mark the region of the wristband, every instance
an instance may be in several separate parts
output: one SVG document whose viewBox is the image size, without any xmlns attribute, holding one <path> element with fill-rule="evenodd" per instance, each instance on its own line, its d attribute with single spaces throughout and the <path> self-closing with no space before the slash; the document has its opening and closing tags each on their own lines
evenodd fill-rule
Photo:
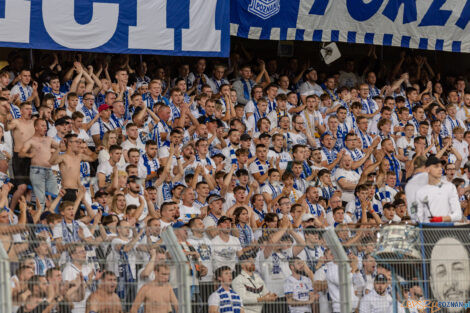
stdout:
<svg viewBox="0 0 470 313">
<path fill-rule="evenodd" d="M 441 216 L 437 216 L 439 217 L 432 217 L 430 220 L 430 222 L 435 223 L 439 223 L 443 221 L 443 217 Z"/>
</svg>

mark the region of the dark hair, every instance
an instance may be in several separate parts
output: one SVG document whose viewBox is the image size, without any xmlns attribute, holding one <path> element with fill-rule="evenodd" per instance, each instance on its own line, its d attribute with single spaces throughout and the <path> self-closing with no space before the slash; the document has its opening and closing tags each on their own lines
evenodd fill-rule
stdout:
<svg viewBox="0 0 470 313">
<path fill-rule="evenodd" d="M 168 206 L 176 204 L 176 203 L 172 201 L 167 201 L 169 202 L 164 202 L 161 206 L 160 210 L 161 210 L 162 213 L 164 209 L 165 210 Z"/>
<path fill-rule="evenodd" d="M 122 147 L 118 145 L 111 145 L 109 149 L 109 153 L 111 153 L 116 150 L 122 150 Z"/>
<path fill-rule="evenodd" d="M 239 218 L 241 214 L 242 214 L 244 210 L 246 211 L 248 210 L 244 207 L 237 207 L 234 211 L 233 215 L 235 219 L 235 224 L 238 224 L 239 222 Z"/>
<path fill-rule="evenodd" d="M 217 279 L 221 276 L 223 272 L 228 270 L 231 271 L 232 271 L 230 267 L 228 266 L 222 266 L 218 268 L 214 271 L 215 280 L 216 279 Z"/>
</svg>

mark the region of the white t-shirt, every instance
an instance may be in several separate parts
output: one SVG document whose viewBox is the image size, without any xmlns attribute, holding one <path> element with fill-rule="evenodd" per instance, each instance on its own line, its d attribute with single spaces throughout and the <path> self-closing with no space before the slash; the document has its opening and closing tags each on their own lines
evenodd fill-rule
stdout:
<svg viewBox="0 0 470 313">
<path fill-rule="evenodd" d="M 225 200 L 226 200 L 222 207 L 223 213 L 224 215 L 234 204 L 235 206 L 236 200 L 234 196 L 233 192 L 227 192 L 225 195 Z"/>
<path fill-rule="evenodd" d="M 118 238 L 114 238 L 111 242 L 111 251 L 107 258 L 107 269 L 115 273 L 118 278 L 119 276 L 119 267 L 120 253 L 116 250 L 116 246 L 121 245 L 125 245 L 131 241 L 130 238 L 125 240 Z M 135 269 L 136 261 L 136 251 L 134 246 L 131 250 L 127 252 L 128 262 L 130 269 L 134 278 L 137 278 Z"/>
<path fill-rule="evenodd" d="M 135 148 L 139 149 L 141 154 L 145 153 L 145 146 L 140 139 L 141 138 L 137 138 L 136 143 L 136 144 L 131 143 L 129 140 L 124 141 L 121 146 L 123 150 L 129 151 L 131 148 Z"/>
<path fill-rule="evenodd" d="M 242 250 L 241 244 L 238 238 L 230 235 L 228 242 L 223 241 L 219 236 L 214 237 L 211 241 L 212 245 L 212 255 L 213 267 L 214 271 L 222 266 L 229 266 L 233 271 L 238 260 L 237 253 L 238 251 Z"/>
<path fill-rule="evenodd" d="M 230 291 L 225 290 L 220 286 L 216 291 L 211 294 L 208 299 L 208 307 L 213 306 L 218 307 L 218 312 L 226 312 L 228 313 L 233 312 L 234 307 L 232 303 L 236 301 L 240 303 L 240 307 L 243 307 L 243 302 L 239 295 L 235 293 L 231 288 Z M 235 298 L 231 297 L 235 295 Z M 221 310 L 224 309 L 224 311 Z"/>
<path fill-rule="evenodd" d="M 127 206 L 132 205 L 136 205 L 138 208 L 140 205 L 139 197 L 134 197 L 128 193 L 125 196 Z M 142 213 L 139 218 L 139 221 L 143 221 L 147 216 L 148 214 L 148 210 L 147 203 L 144 199 L 144 207 Z"/>
<path fill-rule="evenodd" d="M 288 249 L 281 252 L 274 252 L 266 258 L 263 251 L 260 251 L 257 256 L 259 272 L 260 272 L 262 277 L 266 284 L 267 289 L 273 292 L 279 297 L 284 297 L 284 283 L 287 277 L 288 277 L 292 274 L 289 265 L 289 258 L 293 257 L 292 247 Z"/>
<path fill-rule="evenodd" d="M 301 115 L 304 119 L 305 123 L 305 127 L 310 135 L 315 138 L 315 134 L 318 134 L 319 130 L 315 128 L 315 120 L 316 122 L 317 120 L 320 125 L 324 125 L 324 121 L 322 116 L 320 112 L 316 110 L 311 113 L 305 110 L 300 113 Z M 317 145 L 319 144 L 319 140 L 317 138 Z"/>
<path fill-rule="evenodd" d="M 469 153 L 468 144 L 465 140 L 461 140 L 463 141 L 461 142 L 455 139 L 453 141 L 453 145 L 462 157 L 462 161 L 460 166 L 462 169 L 468 160 Z"/>
<path fill-rule="evenodd" d="M 305 145 L 309 144 L 308 143 L 306 135 L 302 133 L 298 133 L 288 132 L 287 135 L 287 144 L 291 146 L 291 147 L 298 144 Z"/>
<path fill-rule="evenodd" d="M 262 175 L 268 173 L 269 167 L 269 165 L 260 161 L 256 162 L 257 161 L 253 162 L 252 162 L 249 167 L 249 171 L 251 174 L 255 174 L 258 173 Z M 263 174 L 260 172 L 264 172 Z"/>
<path fill-rule="evenodd" d="M 192 236 L 187 239 L 188 243 L 192 245 L 196 250 L 199 253 L 201 262 L 207 269 L 207 275 L 200 278 L 200 281 L 204 282 L 208 282 L 213 281 L 212 254 L 212 241 L 205 236 L 201 238 L 197 238 Z"/>
<path fill-rule="evenodd" d="M 331 313 L 332 311 L 331 304 L 329 300 L 328 290 L 324 291 L 318 292 L 319 296 L 319 300 L 320 312 L 325 313 Z M 314 281 L 326 281 L 326 266 L 324 265 L 315 271 L 314 277 Z"/>
<path fill-rule="evenodd" d="M 417 193 L 416 199 L 418 203 L 417 217 L 419 222 L 424 223 L 429 222 L 430 216 L 450 216 L 452 222 L 459 222 L 462 218 L 462 212 L 456 187 L 454 184 L 446 182 L 442 182 L 437 185 L 425 185 L 420 188 Z"/>
<path fill-rule="evenodd" d="M 371 312 L 378 313 L 388 313 L 390 307 L 393 306 L 393 301 L 391 296 L 386 292 L 382 295 L 377 294 L 376 290 L 373 290 L 362 298 L 359 308 L 359 313 L 367 313 Z"/>
<path fill-rule="evenodd" d="M 188 223 L 190 219 L 191 219 L 200 215 L 201 215 L 201 210 L 195 206 L 194 205 L 190 207 L 186 206 L 181 203 L 179 206 L 180 210 L 180 218 L 184 223 Z"/>
<path fill-rule="evenodd" d="M 63 238 L 64 232 L 69 234 L 71 236 L 71 232 L 73 232 L 73 225 L 72 223 L 68 224 L 65 225 L 67 226 L 64 230 L 62 222 L 60 222 L 55 225 L 53 229 L 53 239 L 57 239 L 60 238 L 62 239 L 62 243 L 64 243 L 64 239 Z M 75 221 L 78 225 L 83 231 L 84 238 L 88 238 L 93 236 L 89 229 L 88 228 L 83 222 L 79 221 Z M 65 250 L 61 255 L 59 263 L 59 265 L 65 264 L 67 256 L 67 252 Z"/>
<path fill-rule="evenodd" d="M 102 163 L 100 163 L 97 169 L 97 173 L 101 173 L 105 175 L 105 181 L 108 183 L 112 182 L 111 181 L 111 176 L 113 172 L 113 167 L 108 160 Z"/>
<path fill-rule="evenodd" d="M 408 214 L 413 221 L 417 221 L 417 210 L 418 204 L 416 200 L 418 190 L 424 185 L 428 184 L 428 173 L 424 172 L 414 175 L 407 183 L 405 187 L 405 192 L 407 201 L 408 209 Z"/>
<path fill-rule="evenodd" d="M 287 167 L 289 161 L 292 161 L 292 156 L 286 151 L 276 152 L 275 150 L 271 149 L 268 152 L 268 160 L 272 160 L 275 164 L 277 158 L 280 158 L 279 167 L 280 170 L 285 170 Z"/>
<path fill-rule="evenodd" d="M 327 285 L 328 283 L 328 292 L 330 296 L 332 303 L 332 312 L 340 312 L 340 286 L 338 265 L 333 262 L 328 262 L 325 266 Z M 350 289 L 351 291 L 352 306 L 353 310 L 357 307 L 358 299 L 354 293 L 354 289 L 351 283 Z M 352 283 L 352 275 L 350 272 L 351 278 Z"/>
<path fill-rule="evenodd" d="M 107 122 L 101 121 L 101 126 L 102 124 L 101 132 L 102 130 L 103 134 L 116 128 L 114 126 L 111 122 L 112 121 Z M 90 133 L 92 136 L 95 135 L 100 135 L 100 125 L 99 120 L 92 125 L 90 129 Z"/>
<path fill-rule="evenodd" d="M 292 276 L 289 276 L 285 282 L 284 287 L 284 291 L 286 296 L 291 294 L 293 299 L 299 301 L 308 301 L 310 297 L 308 293 L 313 292 L 313 287 L 312 283 L 310 279 L 304 276 L 300 276 L 300 279 L 298 280 Z M 307 313 L 311 312 L 311 305 L 305 305 L 303 306 L 289 306 L 289 313 Z"/>
<path fill-rule="evenodd" d="M 414 140 L 412 139 L 411 138 L 409 143 L 406 138 L 406 137 L 403 136 L 399 138 L 396 143 L 398 149 L 403 149 L 404 153 L 404 155 L 409 159 L 407 160 L 412 160 L 413 153 L 412 153 L 414 149 Z M 401 161 L 399 161 L 401 165 L 404 169 L 405 166 L 405 163 Z"/>
<path fill-rule="evenodd" d="M 80 271 L 76 266 L 71 263 L 67 263 L 64 268 L 62 272 L 62 277 L 63 281 L 71 281 L 75 280 L 80 273 L 81 272 L 86 282 L 88 280 L 88 276 L 93 272 L 92 268 L 86 265 L 83 265 Z M 84 299 L 79 302 L 73 302 L 74 309 L 73 307 L 72 313 L 81 313 L 85 312 L 86 302 L 88 298 L 91 293 L 91 291 L 86 287 Z"/>
<path fill-rule="evenodd" d="M 300 87 L 299 92 L 301 96 L 303 96 L 316 95 L 320 97 L 323 93 L 323 90 L 318 84 L 314 83 L 313 86 L 310 82 L 306 81 Z"/>
<path fill-rule="evenodd" d="M 23 86 L 21 82 L 19 82 L 13 86 L 10 93 L 12 97 L 13 96 L 17 94 L 19 95 L 19 98 L 17 98 L 23 102 L 25 101 L 30 97 L 31 97 L 33 90 L 32 86 L 28 85 L 27 86 Z M 20 87 L 21 85 L 21 89 Z"/>
<path fill-rule="evenodd" d="M 78 138 L 83 140 L 87 143 L 89 142 L 90 138 L 90 137 L 84 129 L 79 129 L 79 132 L 77 133 L 76 132 L 72 130 L 73 135 L 74 133 L 75 135 L 76 133 Z"/>
<path fill-rule="evenodd" d="M 342 189 L 339 183 L 340 179 L 344 179 L 349 182 L 356 184 L 358 184 L 360 177 L 360 175 L 356 172 L 352 170 L 346 170 L 342 168 L 338 168 L 340 169 L 337 169 L 334 176 L 338 186 L 341 190 L 342 192 L 342 200 L 348 202 L 353 201 L 354 199 L 354 193 L 353 191 L 349 191 Z"/>
</svg>

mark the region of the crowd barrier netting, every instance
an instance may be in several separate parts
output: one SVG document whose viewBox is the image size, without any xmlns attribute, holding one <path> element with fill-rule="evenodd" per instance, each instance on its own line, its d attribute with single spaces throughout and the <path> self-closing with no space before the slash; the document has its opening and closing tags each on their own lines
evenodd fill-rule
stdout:
<svg viewBox="0 0 470 313">
<path fill-rule="evenodd" d="M 445 312 L 464 312 L 470 297 L 470 225 L 420 225 L 396 224 L 359 226 L 343 224 L 336 227 L 333 235 L 340 245 L 336 246 L 325 230 L 313 229 L 260 229 L 255 231 L 250 244 L 221 243 L 209 237 L 217 235 L 216 231 L 194 230 L 185 227 L 161 232 L 159 237 L 135 228 L 120 229 L 116 237 L 110 229 L 90 228 L 93 238 L 76 242 L 56 242 L 53 230 L 46 225 L 0 226 L 0 237 L 6 254 L 0 263 L 2 287 L 11 284 L 11 290 L 2 289 L 0 303 L 4 312 L 10 296 L 13 312 L 44 299 L 55 304 L 55 312 L 84 312 L 97 302 L 106 307 L 122 307 L 123 312 L 144 312 L 146 307 L 152 309 L 146 312 L 209 312 L 209 296 L 219 288 L 220 282 L 216 269 L 225 266 L 233 270 L 232 288 L 241 296 L 246 312 L 289 312 L 288 306 L 293 304 L 289 296 L 289 276 L 294 272 L 310 279 L 313 292 L 306 305 L 313 312 L 340 312 L 342 302 L 347 301 L 351 312 L 358 310 L 369 294 L 378 288 L 375 284 L 381 276 L 390 311 L 402 312 L 405 307 L 411 312 L 428 308 Z M 348 261 L 345 268 L 350 272 L 349 281 L 339 274 L 342 263 L 337 254 L 337 248 L 343 249 Z M 351 295 L 340 294 L 341 287 L 348 283 Z M 233 228 L 229 234 L 235 237 L 243 236 L 239 228 Z"/>
</svg>

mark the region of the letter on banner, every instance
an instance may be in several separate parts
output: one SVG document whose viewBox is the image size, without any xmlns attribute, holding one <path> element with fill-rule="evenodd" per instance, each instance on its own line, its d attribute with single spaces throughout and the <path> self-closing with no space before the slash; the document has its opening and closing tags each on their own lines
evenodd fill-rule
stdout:
<svg viewBox="0 0 470 313">
<path fill-rule="evenodd" d="M 29 43 L 30 39 L 30 27 L 31 1 L 19 0 L 5 0 L 5 18 L 0 19 L 0 41 L 8 42 Z"/>
<path fill-rule="evenodd" d="M 329 0 L 315 0 L 309 12 L 309 14 L 316 15 L 324 15 L 327 7 L 329 3 Z"/>
<path fill-rule="evenodd" d="M 467 1 L 462 11 L 460 16 L 455 25 L 462 29 L 465 29 L 470 19 L 470 0 L 467 0 Z"/>
<path fill-rule="evenodd" d="M 215 29 L 215 23 L 217 0 L 190 0 L 190 12 L 189 16 L 190 20 L 189 27 L 191 28 L 182 30 L 182 51 L 212 51 L 217 52 L 221 50 L 221 31 Z"/>
<path fill-rule="evenodd" d="M 416 0 L 390 0 L 384 10 L 382 14 L 388 18 L 392 21 L 396 21 L 395 20 L 398 14 L 399 9 L 403 4 L 403 25 L 417 20 L 417 15 Z"/>
<path fill-rule="evenodd" d="M 433 0 L 431 5 L 419 24 L 420 27 L 425 26 L 444 26 L 451 15 L 453 11 L 449 10 L 442 10 L 441 7 L 445 4 L 446 0 Z"/>
<path fill-rule="evenodd" d="M 93 12 L 91 20 L 88 24 L 82 25 L 77 23 L 74 16 L 74 8 L 75 0 L 43 0 L 42 10 L 43 12 L 44 25 L 51 38 L 59 44 L 70 49 L 92 49 L 100 46 L 108 42 L 114 34 L 118 23 L 119 11 L 119 4 L 103 3 L 93 3 Z"/>
<path fill-rule="evenodd" d="M 373 0 L 365 4 L 365 0 L 347 0 L 347 8 L 349 13 L 352 18 L 358 21 L 365 21 L 371 18 L 380 8 L 384 0 Z"/>
<path fill-rule="evenodd" d="M 137 26 L 129 26 L 129 48 L 134 49 L 171 50 L 174 50 L 174 29 L 167 28 L 167 0 L 137 0 Z"/>
</svg>

